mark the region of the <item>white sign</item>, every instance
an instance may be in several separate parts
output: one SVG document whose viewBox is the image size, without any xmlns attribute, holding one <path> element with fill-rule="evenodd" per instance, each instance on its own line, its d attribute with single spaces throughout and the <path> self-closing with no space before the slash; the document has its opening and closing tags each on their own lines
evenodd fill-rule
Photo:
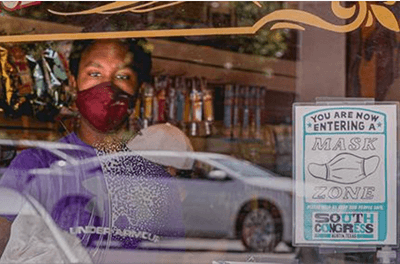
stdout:
<svg viewBox="0 0 400 264">
<path fill-rule="evenodd" d="M 397 104 L 387 104 L 353 105 L 314 105 L 294 104 L 295 129 L 294 148 L 295 157 L 294 163 L 295 193 L 294 230 L 295 244 L 368 245 L 397 245 L 397 240 Z"/>
</svg>

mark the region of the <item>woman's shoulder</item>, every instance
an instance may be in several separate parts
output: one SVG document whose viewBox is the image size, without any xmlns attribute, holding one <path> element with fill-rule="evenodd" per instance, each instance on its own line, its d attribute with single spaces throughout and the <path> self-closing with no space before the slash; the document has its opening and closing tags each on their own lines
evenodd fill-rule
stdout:
<svg viewBox="0 0 400 264">
<path fill-rule="evenodd" d="M 75 133 L 72 133 L 68 135 L 55 142 L 37 142 L 37 144 L 34 144 L 34 147 L 22 150 L 13 160 L 8 168 L 19 168 L 24 169 L 49 167 L 52 163 L 61 158 L 56 155 L 56 151 L 60 150 L 63 151 L 62 146 L 59 147 L 55 144 L 61 143 L 65 144 L 84 145 L 84 143 L 79 139 Z"/>
</svg>

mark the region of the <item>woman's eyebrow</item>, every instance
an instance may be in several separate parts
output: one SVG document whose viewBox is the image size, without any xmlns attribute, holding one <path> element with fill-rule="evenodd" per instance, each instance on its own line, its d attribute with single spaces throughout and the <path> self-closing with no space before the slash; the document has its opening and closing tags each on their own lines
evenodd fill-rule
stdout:
<svg viewBox="0 0 400 264">
<path fill-rule="evenodd" d="M 131 64 L 129 63 L 123 63 L 119 65 L 118 66 L 119 71 L 121 69 L 132 69 Z"/>
<path fill-rule="evenodd" d="M 103 66 L 99 63 L 94 61 L 90 61 L 82 66 L 86 67 L 90 67 L 103 68 Z"/>
</svg>

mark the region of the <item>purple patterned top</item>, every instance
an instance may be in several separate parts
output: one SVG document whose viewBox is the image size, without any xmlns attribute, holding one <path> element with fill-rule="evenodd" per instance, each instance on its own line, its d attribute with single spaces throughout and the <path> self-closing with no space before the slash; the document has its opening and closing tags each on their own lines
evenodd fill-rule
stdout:
<svg viewBox="0 0 400 264">
<path fill-rule="evenodd" d="M 22 193 L 26 193 L 38 200 L 51 215 L 59 227 L 80 237 L 83 245 L 90 246 L 113 246 L 117 244 L 122 247 L 135 248 L 141 240 L 147 240 L 156 242 L 163 236 L 184 236 L 184 229 L 182 219 L 181 204 L 175 181 L 163 168 L 133 153 L 126 149 L 123 156 L 112 158 L 104 152 L 98 151 L 81 141 L 74 132 L 59 141 L 80 146 L 85 150 L 61 150 L 66 154 L 80 161 L 77 165 L 67 164 L 62 167 L 54 166 L 55 162 L 63 159 L 48 150 L 35 148 L 22 151 L 12 162 L 0 181 L 0 186 L 14 189 Z M 40 172 L 33 172 L 32 169 L 51 168 Z"/>
</svg>

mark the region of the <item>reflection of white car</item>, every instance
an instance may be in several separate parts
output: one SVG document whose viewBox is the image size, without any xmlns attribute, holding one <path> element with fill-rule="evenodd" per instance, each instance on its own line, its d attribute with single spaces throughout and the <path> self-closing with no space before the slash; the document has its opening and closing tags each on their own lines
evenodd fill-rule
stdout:
<svg viewBox="0 0 400 264">
<path fill-rule="evenodd" d="M 184 221 L 187 236 L 202 237 L 219 237 L 240 238 L 247 249 L 257 251 L 272 251 L 279 241 L 291 242 L 292 229 L 292 200 L 289 194 L 292 189 L 291 179 L 280 177 L 249 162 L 243 161 L 224 155 L 209 153 L 203 153 L 151 151 L 140 151 L 139 154 L 153 161 L 162 157 L 168 157 L 173 165 L 175 159 L 181 160 L 185 157 L 193 162 L 193 169 L 188 171 L 177 171 L 176 177 L 179 183 L 183 205 Z"/>
<path fill-rule="evenodd" d="M 177 170 L 175 177 L 170 179 L 177 182 L 182 203 L 183 217 L 186 235 L 193 237 L 217 237 L 240 238 L 248 250 L 269 252 L 273 250 L 280 241 L 291 242 L 292 228 L 292 201 L 290 193 L 292 189 L 292 183 L 290 179 L 277 176 L 272 173 L 245 161 L 241 161 L 225 155 L 205 153 L 153 151 L 142 151 L 138 152 L 121 153 L 100 157 L 109 159 L 114 156 L 129 155 L 140 155 L 151 160 L 155 157 L 163 159 L 175 160 L 190 159 L 194 167 L 190 170 Z M 64 176 L 74 171 L 73 167 L 82 166 L 89 174 L 95 166 L 99 166 L 98 157 L 81 160 L 77 160 L 62 151 L 64 143 L 55 148 L 53 144 L 40 144 L 36 147 L 46 148 L 61 158 L 62 162 L 55 162 L 50 168 L 32 170 L 35 174 L 57 175 Z M 166 230 L 167 233 L 172 230 Z"/>
</svg>

